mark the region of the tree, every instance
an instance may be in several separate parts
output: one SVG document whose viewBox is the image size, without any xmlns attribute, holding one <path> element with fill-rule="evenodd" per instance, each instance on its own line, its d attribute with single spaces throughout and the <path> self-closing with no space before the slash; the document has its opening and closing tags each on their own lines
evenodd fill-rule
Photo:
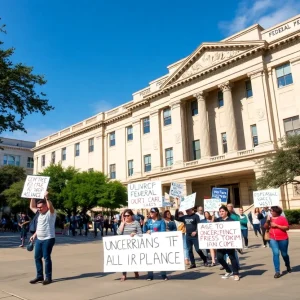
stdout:
<svg viewBox="0 0 300 300">
<path fill-rule="evenodd" d="M 259 189 L 270 188 L 276 188 L 290 183 L 299 184 L 300 180 L 296 178 L 300 175 L 300 135 L 293 136 L 289 136 L 281 140 L 282 142 L 282 147 L 278 149 L 275 153 L 268 156 L 262 162 L 262 172 L 261 177 L 257 179 L 256 184 Z"/>
<path fill-rule="evenodd" d="M 112 210 L 118 208 L 120 208 L 127 205 L 127 190 L 126 188 L 121 182 L 117 181 L 111 181 L 107 183 L 106 188 L 105 196 L 102 200 L 98 202 L 98 206 L 108 208 Z"/>
<path fill-rule="evenodd" d="M 25 180 L 26 178 L 26 174 L 25 169 L 17 166 L 7 165 L 0 167 L 0 193 L 9 188 L 12 184 L 21 180 Z"/>
<path fill-rule="evenodd" d="M 47 96 L 42 92 L 37 92 L 35 87 L 44 85 L 46 81 L 42 75 L 33 74 L 33 67 L 29 67 L 21 63 L 13 64 L 11 58 L 15 50 L 14 48 L 4 49 L 1 46 L 4 42 L 0 41 L 0 134 L 4 131 L 14 131 L 18 130 L 26 132 L 23 122 L 24 118 L 29 114 L 39 112 L 45 115 L 46 112 L 51 110 L 54 108 L 48 104 L 48 100 L 43 97 Z M 5 25 L 0 26 L 0 33 L 6 33 L 5 29 Z"/>
</svg>

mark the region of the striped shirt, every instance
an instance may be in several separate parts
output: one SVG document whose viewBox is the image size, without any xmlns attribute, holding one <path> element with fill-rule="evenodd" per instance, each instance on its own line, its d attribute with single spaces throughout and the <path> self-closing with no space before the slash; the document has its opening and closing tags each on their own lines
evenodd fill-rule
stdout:
<svg viewBox="0 0 300 300">
<path fill-rule="evenodd" d="M 141 235 L 142 234 L 141 227 L 140 223 L 138 221 L 134 221 L 131 223 L 125 223 L 123 232 L 120 231 L 120 226 L 117 231 L 118 235 L 130 235 L 131 233 L 135 233 L 139 235 Z"/>
</svg>

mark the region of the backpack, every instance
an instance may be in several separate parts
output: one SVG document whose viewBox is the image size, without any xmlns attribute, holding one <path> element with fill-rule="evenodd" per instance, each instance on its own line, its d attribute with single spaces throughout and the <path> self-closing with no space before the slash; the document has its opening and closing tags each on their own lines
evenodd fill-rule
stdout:
<svg viewBox="0 0 300 300">
<path fill-rule="evenodd" d="M 29 225 L 29 229 L 30 233 L 34 234 L 36 232 L 38 219 L 39 215 L 39 212 L 37 212 L 34 217 L 31 221 Z"/>
</svg>

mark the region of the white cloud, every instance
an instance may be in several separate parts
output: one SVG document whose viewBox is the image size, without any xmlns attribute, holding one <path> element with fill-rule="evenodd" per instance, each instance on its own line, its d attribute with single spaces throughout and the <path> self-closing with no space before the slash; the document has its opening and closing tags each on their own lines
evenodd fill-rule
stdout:
<svg viewBox="0 0 300 300">
<path fill-rule="evenodd" d="M 267 28 L 274 26 L 274 25 L 292 17 L 300 13 L 300 1 L 296 0 L 260 0 L 248 1 L 242 0 L 244 1 L 239 2 L 238 7 L 233 20 L 229 21 L 223 21 L 219 23 L 219 27 L 227 36 L 238 32 L 256 23 L 260 24 L 262 27 Z"/>
<path fill-rule="evenodd" d="M 101 112 L 104 112 L 111 109 L 115 107 L 116 106 L 112 104 L 114 103 L 104 100 L 100 100 L 96 102 L 90 104 L 90 106 L 93 110 L 94 114 L 97 114 Z"/>
</svg>

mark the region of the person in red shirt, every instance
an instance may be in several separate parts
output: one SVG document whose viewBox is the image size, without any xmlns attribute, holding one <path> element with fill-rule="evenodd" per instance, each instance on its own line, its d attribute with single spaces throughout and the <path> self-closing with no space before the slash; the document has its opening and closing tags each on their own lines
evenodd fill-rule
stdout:
<svg viewBox="0 0 300 300">
<path fill-rule="evenodd" d="M 288 253 L 288 248 L 289 240 L 287 232 L 289 229 L 289 225 L 287 219 L 283 216 L 281 216 L 282 212 L 281 208 L 277 206 L 271 206 L 271 213 L 272 217 L 269 218 L 266 223 L 265 226 L 266 229 L 269 230 L 270 240 L 270 246 L 272 250 L 273 254 L 273 260 L 275 271 L 274 278 L 278 278 L 281 276 L 280 271 L 280 261 L 279 254 L 281 253 L 283 259 L 288 273 L 291 273 L 290 261 Z"/>
</svg>

